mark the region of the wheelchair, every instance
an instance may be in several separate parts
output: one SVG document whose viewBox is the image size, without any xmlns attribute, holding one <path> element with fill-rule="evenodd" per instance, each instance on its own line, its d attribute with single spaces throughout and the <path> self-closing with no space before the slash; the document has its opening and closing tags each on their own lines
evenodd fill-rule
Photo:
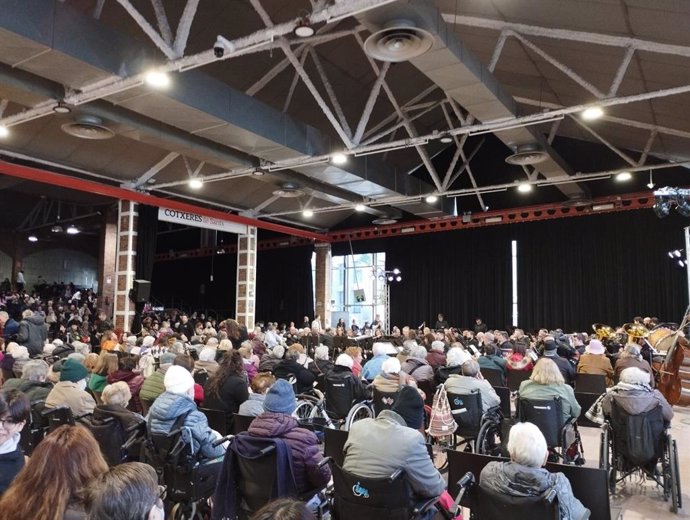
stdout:
<svg viewBox="0 0 690 520">
<path fill-rule="evenodd" d="M 517 415 L 519 421 L 532 423 L 539 427 L 545 438 L 549 452 L 549 461 L 567 464 L 583 465 L 585 461 L 581 439 L 575 419 L 571 418 L 564 422 L 563 420 L 561 399 L 557 397 L 548 400 L 524 399 L 518 396 Z"/>
<path fill-rule="evenodd" d="M 126 462 L 139 461 L 146 430 L 146 423 L 142 422 L 125 429 L 120 421 L 114 416 L 109 416 L 102 418 L 93 418 L 85 423 L 100 446 L 102 454 L 110 467 Z"/>
<path fill-rule="evenodd" d="M 380 478 L 370 478 L 358 476 L 346 471 L 329 459 L 333 478 L 333 487 L 331 507 L 331 512 L 333 520 L 347 520 L 354 518 L 361 520 L 379 520 L 383 518 L 390 520 L 419 520 L 432 512 L 438 498 L 428 499 L 420 504 L 414 504 L 412 490 L 405 479 L 403 470 L 398 470 L 388 477 Z M 439 508 L 439 512 L 443 518 L 450 519 L 450 515 L 444 510 Z"/>
<path fill-rule="evenodd" d="M 47 434 L 49 430 L 49 423 L 48 418 L 42 415 L 42 412 L 45 408 L 45 400 L 39 400 L 31 402 L 31 410 L 29 418 L 21 432 L 20 445 L 24 454 L 30 456 L 35 448 L 43 439 Z"/>
<path fill-rule="evenodd" d="M 466 451 L 487 455 L 498 455 L 502 441 L 502 432 L 501 428 L 503 417 L 500 407 L 494 407 L 484 412 L 480 392 L 474 391 L 469 394 L 447 394 L 452 414 L 457 425 L 454 436 L 462 437 L 463 441 L 454 444 L 454 448 L 464 445 Z"/>
<path fill-rule="evenodd" d="M 618 483 L 636 473 L 652 480 L 662 489 L 665 502 L 671 499 L 670 511 L 675 513 L 682 508 L 681 482 L 676 441 L 672 439 L 662 415 L 662 411 L 660 406 L 638 415 L 629 415 L 612 399 L 611 416 L 607 418 L 601 434 L 599 467 L 606 470 L 608 474 L 609 491 L 613 494 Z"/>
<path fill-rule="evenodd" d="M 222 463 L 221 459 L 202 459 L 196 454 L 192 453 L 190 444 L 185 440 L 184 427 L 175 425 L 169 434 L 153 434 L 148 430 L 142 453 L 144 461 L 153 467 L 158 475 L 159 483 L 167 488 L 166 504 L 167 518 L 174 520 L 203 520 L 210 512 L 207 500 L 213 494 Z M 223 442 L 223 438 L 217 442 Z"/>
<path fill-rule="evenodd" d="M 292 413 L 300 422 L 304 426 L 318 431 L 324 428 L 343 429 L 348 431 L 354 422 L 366 418 L 373 418 L 375 414 L 373 404 L 369 399 L 357 402 L 350 398 L 351 405 L 348 410 L 336 410 L 329 406 L 326 396 L 318 390 L 314 390 L 313 394 L 297 394 L 298 401 L 296 410 Z"/>
</svg>

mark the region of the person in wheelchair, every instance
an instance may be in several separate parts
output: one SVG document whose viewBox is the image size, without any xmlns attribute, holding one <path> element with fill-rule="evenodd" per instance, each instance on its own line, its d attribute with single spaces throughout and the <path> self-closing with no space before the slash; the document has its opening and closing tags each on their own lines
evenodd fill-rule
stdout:
<svg viewBox="0 0 690 520">
<path fill-rule="evenodd" d="M 202 458 L 211 459 L 224 455 L 226 447 L 222 444 L 214 447 L 214 442 L 222 436 L 209 427 L 206 416 L 198 410 L 194 400 L 194 380 L 190 372 L 185 367 L 174 365 L 167 370 L 164 378 L 165 392 L 158 397 L 151 406 L 147 419 L 149 432 L 154 435 L 166 435 L 170 434 L 181 417 L 184 417 L 182 425 L 184 431 L 188 431 L 192 454 L 200 454 Z"/>
<path fill-rule="evenodd" d="M 462 364 L 462 375 L 458 375 L 454 374 L 450 375 L 444 384 L 447 392 L 451 394 L 464 395 L 469 394 L 476 390 L 480 391 L 482 403 L 482 412 L 486 412 L 490 409 L 500 406 L 500 399 L 489 382 L 483 379 L 478 362 L 470 358 Z"/>
<path fill-rule="evenodd" d="M 104 420 L 109 417 L 113 417 L 120 422 L 124 431 L 126 431 L 131 427 L 142 424 L 146 421 L 140 414 L 130 411 L 127 406 L 131 398 L 131 392 L 129 387 L 125 381 L 120 381 L 107 385 L 104 389 L 101 397 L 103 404 L 97 406 L 93 413 L 93 421 Z"/>
<path fill-rule="evenodd" d="M 417 387 L 416 381 L 410 376 L 401 370 L 401 363 L 396 357 L 389 357 L 381 366 L 381 372 L 373 379 L 372 387 L 380 392 L 389 393 L 393 393 L 398 392 L 404 386 L 408 386 Z"/>
<path fill-rule="evenodd" d="M 327 464 L 319 467 L 322 457 L 319 450 L 317 437 L 312 431 L 299 427 L 298 422 L 292 415 L 296 408 L 296 400 L 292 385 L 285 380 L 279 378 L 269 390 L 264 400 L 264 412 L 253 420 L 248 430 L 250 436 L 266 438 L 278 438 L 283 440 L 288 444 L 292 454 L 293 473 L 298 494 L 303 494 L 311 490 L 324 488 L 331 478 L 330 469 Z"/>
<path fill-rule="evenodd" d="M 520 399 L 533 400 L 547 400 L 555 398 L 560 398 L 564 423 L 571 419 L 576 419 L 580 416 L 581 408 L 575 397 L 573 388 L 566 384 L 562 374 L 555 362 L 551 359 L 544 357 L 538 360 L 529 379 L 522 382 L 519 388 L 518 394 Z"/>
<path fill-rule="evenodd" d="M 494 493 L 518 498 L 522 497 L 526 498 L 544 495 L 552 489 L 556 492 L 556 499 L 558 503 L 561 520 L 584 520 L 590 518 L 590 511 L 574 496 L 568 479 L 561 473 L 552 473 L 544 468 L 548 455 L 547 443 L 539 428 L 531 423 L 517 423 L 511 428 L 507 447 L 511 460 L 507 462 L 492 461 L 485 466 L 480 475 L 480 487 Z"/>
<path fill-rule="evenodd" d="M 664 421 L 669 425 L 675 413 L 661 392 L 651 387 L 648 373 L 636 367 L 628 367 L 621 372 L 619 383 L 610 389 L 601 401 L 602 411 L 605 417 L 611 417 L 612 402 L 615 401 L 628 415 L 638 415 L 660 406 Z"/>
<path fill-rule="evenodd" d="M 426 499 L 442 495 L 447 496 L 445 480 L 434 465 L 428 453 L 423 435 L 419 431 L 424 421 L 424 402 L 418 391 L 414 387 L 405 386 L 400 391 L 398 398 L 391 409 L 381 411 L 377 418 L 367 418 L 353 423 L 344 448 L 344 458 L 343 469 L 348 472 L 366 478 L 385 478 L 399 470 L 405 471 L 405 478 L 414 492 L 414 502 L 422 502 Z"/>
<path fill-rule="evenodd" d="M 435 371 L 435 380 L 437 384 L 443 384 L 453 374 L 459 375 L 462 374 L 462 365 L 467 361 L 473 358 L 471 354 L 463 348 L 456 346 L 450 348 L 446 356 L 446 366 L 439 366 Z"/>
<path fill-rule="evenodd" d="M 354 362 L 353 358 L 347 354 L 340 354 L 336 360 L 334 368 L 325 378 L 326 384 L 326 407 L 329 415 L 337 419 L 343 419 L 347 416 L 349 411 L 353 404 L 365 400 L 368 396 L 368 392 L 366 387 L 362 381 L 353 374 L 352 369 Z"/>
<path fill-rule="evenodd" d="M 295 390 L 298 394 L 308 392 L 312 390 L 316 377 L 311 371 L 307 369 L 298 362 L 301 353 L 296 349 L 289 348 L 285 353 L 284 359 L 275 366 L 273 373 L 277 379 L 281 379 L 290 380 L 294 377 L 296 389 Z"/>
</svg>

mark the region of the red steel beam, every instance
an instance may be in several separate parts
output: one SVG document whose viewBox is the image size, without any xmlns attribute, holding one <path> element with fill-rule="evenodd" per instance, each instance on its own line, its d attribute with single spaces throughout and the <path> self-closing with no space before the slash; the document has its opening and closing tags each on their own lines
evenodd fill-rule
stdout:
<svg viewBox="0 0 690 520">
<path fill-rule="evenodd" d="M 159 253 L 154 256 L 154 262 L 167 261 L 171 261 L 181 259 L 205 257 L 221 254 L 237 254 L 237 244 L 225 244 L 220 246 L 177 251 L 170 253 Z M 281 239 L 271 239 L 261 240 L 257 242 L 257 251 L 303 246 L 311 244 L 311 240 L 299 237 L 288 237 Z"/>
<path fill-rule="evenodd" d="M 124 200 L 170 209 L 195 213 L 209 217 L 269 230 L 289 235 L 317 241 L 325 242 L 329 241 L 328 235 L 312 232 L 278 224 L 267 222 L 193 205 L 188 203 L 163 198 L 119 187 L 69 176 L 31 167 L 0 161 L 0 174 L 37 182 Z"/>
</svg>

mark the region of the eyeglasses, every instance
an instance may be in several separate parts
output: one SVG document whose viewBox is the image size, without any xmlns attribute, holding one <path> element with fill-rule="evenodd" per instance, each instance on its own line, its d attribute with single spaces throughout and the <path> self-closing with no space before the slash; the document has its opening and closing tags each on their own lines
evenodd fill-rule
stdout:
<svg viewBox="0 0 690 520">
<path fill-rule="evenodd" d="M 7 418 L 4 419 L 0 419 L 0 427 L 7 428 L 9 428 L 18 424 L 20 422 Z"/>
</svg>

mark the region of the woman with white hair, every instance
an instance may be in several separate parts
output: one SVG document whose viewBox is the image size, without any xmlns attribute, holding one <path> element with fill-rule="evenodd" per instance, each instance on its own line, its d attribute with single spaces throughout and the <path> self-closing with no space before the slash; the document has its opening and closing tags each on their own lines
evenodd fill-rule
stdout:
<svg viewBox="0 0 690 520">
<path fill-rule="evenodd" d="M 654 378 L 652 369 L 648 361 L 642 358 L 640 345 L 633 343 L 627 343 L 615 364 L 614 373 L 614 380 L 619 382 L 621 373 L 625 368 L 636 367 L 643 371 L 648 373 L 649 384 L 653 387 L 654 385 Z"/>
<path fill-rule="evenodd" d="M 427 353 L 426 348 L 421 345 L 414 345 L 411 349 L 409 357 L 402 365 L 402 371 L 403 371 L 413 377 L 417 383 L 428 381 L 433 383 L 434 377 L 434 373 L 432 368 L 426 359 Z"/>
<path fill-rule="evenodd" d="M 104 420 L 111 416 L 119 421 L 125 431 L 132 426 L 140 424 L 144 422 L 144 418 L 139 414 L 128 410 L 127 407 L 132 397 L 131 391 L 128 384 L 123 381 L 119 381 L 106 386 L 101 395 L 102 404 L 100 404 L 94 409 L 93 416 L 93 420 Z"/>
<path fill-rule="evenodd" d="M 309 369 L 317 376 L 317 381 L 319 377 L 324 377 L 333 369 L 334 365 L 329 358 L 329 348 L 325 345 L 320 345 L 315 348 L 314 355 L 314 362 L 310 364 Z"/>
<path fill-rule="evenodd" d="M 399 391 L 404 386 L 410 386 L 417 387 L 416 381 L 410 376 L 401 370 L 401 364 L 397 358 L 391 357 L 382 363 L 381 367 L 381 371 L 374 379 L 372 384 L 375 389 L 381 392 L 392 393 Z"/>
<path fill-rule="evenodd" d="M 673 410 L 665 398 L 660 392 L 649 385 L 649 374 L 637 367 L 629 367 L 621 371 L 619 383 L 610 389 L 600 402 L 604 416 L 611 416 L 611 404 L 614 400 L 628 415 L 637 415 L 661 406 L 664 420 L 670 422 L 674 414 Z"/>
<path fill-rule="evenodd" d="M 437 385 L 445 382 L 451 374 L 460 375 L 462 374 L 462 365 L 464 363 L 472 358 L 471 354 L 459 346 L 457 347 L 452 347 L 446 355 L 446 366 L 439 366 L 436 371 L 435 376 Z"/>
<path fill-rule="evenodd" d="M 481 472 L 480 487 L 489 491 L 512 498 L 528 498 L 541 496 L 552 489 L 556 492 L 560 520 L 584 520 L 590 518 L 590 513 L 574 495 L 568 479 L 561 473 L 552 473 L 543 468 L 547 460 L 548 452 L 546 440 L 538 427 L 531 423 L 517 423 L 511 428 L 507 447 L 511 460 L 507 462 L 489 462 Z M 520 507 L 516 504 L 512 507 Z"/>
<path fill-rule="evenodd" d="M 49 369 L 49 365 L 43 360 L 38 359 L 28 361 L 23 367 L 21 379 L 17 378 L 13 378 L 6 381 L 2 386 L 3 390 L 16 389 L 26 394 L 30 402 L 45 400 L 54 385 L 46 380 Z"/>
<path fill-rule="evenodd" d="M 352 369 L 355 360 L 349 355 L 344 353 L 339 355 L 336 359 L 335 365 L 332 371 L 326 375 L 326 400 L 329 413 L 332 412 L 335 417 L 344 419 L 349 411 L 353 402 L 358 402 L 364 400 L 369 396 L 366 388 L 362 381 L 353 374 Z"/>
</svg>

